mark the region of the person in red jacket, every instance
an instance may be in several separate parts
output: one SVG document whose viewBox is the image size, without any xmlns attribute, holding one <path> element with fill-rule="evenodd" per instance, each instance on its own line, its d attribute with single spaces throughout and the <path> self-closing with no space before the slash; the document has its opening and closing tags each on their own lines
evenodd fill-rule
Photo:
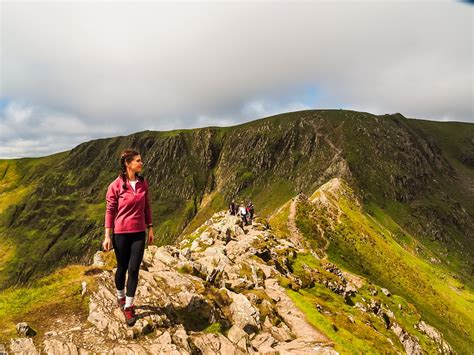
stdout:
<svg viewBox="0 0 474 355">
<path fill-rule="evenodd" d="M 117 290 L 118 305 L 123 310 L 127 325 L 131 326 L 135 323 L 136 318 L 133 301 L 138 283 L 138 275 L 144 252 L 146 235 L 146 229 L 148 229 L 148 246 L 153 242 L 154 236 L 152 225 L 152 215 L 147 180 L 139 174 L 142 170 L 143 162 L 139 152 L 127 149 L 122 152 L 120 162 L 122 171 L 118 177 L 109 184 L 106 195 L 105 236 L 102 246 L 104 250 L 108 251 L 113 247 L 117 261 L 117 267 L 115 275 L 115 283 Z M 125 279 L 128 270 L 127 291 L 125 295 Z"/>
</svg>

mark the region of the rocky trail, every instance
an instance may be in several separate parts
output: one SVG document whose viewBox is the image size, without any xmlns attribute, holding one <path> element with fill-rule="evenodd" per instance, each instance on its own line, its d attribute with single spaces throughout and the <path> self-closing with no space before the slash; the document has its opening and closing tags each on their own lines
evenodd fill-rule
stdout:
<svg viewBox="0 0 474 355">
<path fill-rule="evenodd" d="M 214 215 L 194 234 L 183 240 L 176 246 L 147 246 L 141 268 L 135 302 L 138 319 L 134 326 L 128 328 L 121 310 L 117 307 L 114 282 L 114 271 L 101 269 L 100 251 L 96 256 L 98 290 L 91 293 L 83 286 L 86 297 L 90 297 L 88 318 L 85 322 L 78 317 L 59 318 L 41 340 L 41 344 L 34 344 L 31 337 L 12 339 L 9 345 L 11 353 L 37 354 L 217 354 L 337 354 L 328 338 L 308 323 L 305 316 L 294 304 L 278 281 L 278 277 L 282 275 L 297 283 L 286 265 L 288 257 L 303 250 L 292 241 L 285 239 L 278 239 L 264 221 L 257 219 L 251 226 L 243 226 L 240 218 L 221 212 Z"/>
<path fill-rule="evenodd" d="M 319 189 L 319 193 L 309 200 L 302 194 L 291 201 L 287 224 L 289 233 L 283 238 L 278 237 L 266 220 L 257 217 L 252 225 L 244 226 L 240 218 L 223 211 L 215 214 L 193 233 L 184 237 L 173 246 L 147 246 L 141 266 L 138 286 L 134 302 L 138 319 L 132 327 L 126 325 L 124 315 L 117 305 L 114 279 L 115 269 L 103 261 L 111 256 L 99 251 L 95 254 L 93 265 L 87 271 L 93 275 L 94 285 L 82 284 L 82 295 L 89 300 L 86 314 L 63 314 L 59 311 L 48 318 L 47 331 L 36 336 L 31 334 L 27 323 L 18 323 L 17 330 L 22 336 L 11 340 L 7 346 L 0 344 L 0 355 L 3 350 L 13 354 L 338 354 L 331 340 L 308 322 L 307 317 L 292 301 L 286 288 L 296 291 L 318 284 L 340 297 L 341 304 L 361 293 L 354 305 L 360 316 L 347 316 L 351 324 L 358 318 L 373 329 L 375 323 L 394 333 L 400 342 L 398 346 L 388 338 L 387 352 L 400 353 L 400 345 L 408 355 L 425 354 L 419 336 L 424 333 L 425 340 L 433 344 L 430 348 L 441 354 L 455 353 L 441 332 L 419 318 L 413 328 L 406 325 L 400 315 L 395 316 L 395 306 L 387 300 L 393 296 L 386 288 L 378 288 L 386 299 L 380 298 L 374 284 L 364 291 L 365 280 L 357 275 L 341 270 L 322 255 L 319 270 L 302 263 L 304 272 L 293 270 L 293 264 L 299 254 L 310 254 L 318 258 L 302 236 L 295 223 L 297 203 L 309 202 L 325 207 L 335 224 L 343 213 L 331 202 L 333 197 L 344 192 L 341 181 L 333 179 Z M 327 314 L 327 309 L 316 303 L 315 307 L 321 314 Z M 406 317 L 414 317 L 413 309 L 409 308 Z M 413 330 L 419 330 L 417 338 Z"/>
</svg>

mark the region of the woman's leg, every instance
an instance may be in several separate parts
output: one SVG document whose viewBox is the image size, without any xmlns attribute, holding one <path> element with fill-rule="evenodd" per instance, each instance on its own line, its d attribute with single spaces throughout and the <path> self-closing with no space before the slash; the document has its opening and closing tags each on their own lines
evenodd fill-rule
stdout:
<svg viewBox="0 0 474 355">
<path fill-rule="evenodd" d="M 113 246 L 117 261 L 117 269 L 115 275 L 115 283 L 117 290 L 123 290 L 125 286 L 126 271 L 128 267 L 131 254 L 130 241 L 129 236 L 120 234 L 113 234 L 112 241 Z"/>
<path fill-rule="evenodd" d="M 140 266 L 143 259 L 144 251 L 145 247 L 146 231 L 135 233 L 131 240 L 131 254 L 128 269 L 127 291 L 126 294 L 127 297 L 134 297 L 138 283 L 138 279 Z"/>
</svg>

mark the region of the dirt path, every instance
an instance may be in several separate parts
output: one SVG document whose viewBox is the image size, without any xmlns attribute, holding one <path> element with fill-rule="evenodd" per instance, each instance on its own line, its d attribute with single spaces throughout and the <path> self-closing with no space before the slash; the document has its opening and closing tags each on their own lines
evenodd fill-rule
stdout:
<svg viewBox="0 0 474 355">
<path fill-rule="evenodd" d="M 304 238 L 301 234 L 296 224 L 296 212 L 298 200 L 301 197 L 298 195 L 291 200 L 290 209 L 288 217 L 288 228 L 290 232 L 290 239 L 298 248 L 310 250 L 311 254 L 318 259 L 323 259 L 327 258 L 327 250 L 329 242 L 324 235 L 324 231 L 318 224 L 317 227 L 321 234 L 321 238 L 325 240 L 325 245 L 318 250 L 323 255 L 318 255 Z"/>
<path fill-rule="evenodd" d="M 296 307 L 291 299 L 286 293 L 284 288 L 280 286 L 277 280 L 272 278 L 267 278 L 265 281 L 265 289 L 269 297 L 276 301 L 276 307 L 280 316 L 284 319 L 285 323 L 289 325 L 297 337 L 297 341 L 293 341 L 292 348 L 289 347 L 285 349 L 289 351 L 297 349 L 296 344 L 305 344 L 304 348 L 308 351 L 312 346 L 315 351 L 314 353 L 323 354 L 321 353 L 334 354 L 335 352 L 332 348 L 335 344 L 328 339 L 329 338 L 311 325 L 309 323 L 305 314 L 300 309 Z"/>
<path fill-rule="evenodd" d="M 145 251 L 134 301 L 136 308 L 137 320 L 133 326 L 127 327 L 123 313 L 117 305 L 114 277 L 117 268 L 101 269 L 97 264 L 96 285 L 88 290 L 86 285 L 84 296 L 89 298 L 89 310 L 87 319 L 58 314 L 55 322 L 48 325 L 48 331 L 34 343 L 32 338 L 25 337 L 11 340 L 10 348 L 13 354 L 18 352 L 58 354 L 117 354 L 130 355 L 155 353 L 178 354 L 213 353 L 232 354 L 274 353 L 299 354 L 337 354 L 330 339 L 309 323 L 304 312 L 297 307 L 279 283 L 278 277 L 282 274 L 296 278 L 292 273 L 277 269 L 275 262 L 281 257 L 288 258 L 298 249 L 274 235 L 267 225 L 256 221 L 242 230 L 239 217 L 229 216 L 226 210 L 214 214 L 207 225 L 208 229 L 191 242 L 191 246 L 148 246 Z M 208 333 L 205 329 L 216 322 L 228 324 L 228 333 Z M 223 302 L 215 302 L 214 289 L 218 289 Z M 265 299 L 267 303 L 263 320 L 260 305 Z M 247 289 L 259 289 L 256 293 L 241 292 Z M 272 249 L 279 249 L 279 254 L 267 253 Z M 262 259 L 268 255 L 273 262 L 268 263 Z M 293 227 L 295 211 L 293 207 Z M 214 288 L 208 287 L 211 282 Z"/>
<path fill-rule="evenodd" d="M 299 195 L 298 195 L 292 199 L 290 204 L 290 208 L 288 218 L 288 228 L 290 232 L 290 240 L 299 248 L 307 248 L 306 242 L 305 242 L 303 237 L 300 233 L 299 230 L 296 225 L 296 206 Z"/>
</svg>

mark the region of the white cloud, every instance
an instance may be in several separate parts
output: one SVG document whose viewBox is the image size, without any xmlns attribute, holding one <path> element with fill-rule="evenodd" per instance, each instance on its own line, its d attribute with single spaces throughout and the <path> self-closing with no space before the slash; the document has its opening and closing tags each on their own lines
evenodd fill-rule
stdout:
<svg viewBox="0 0 474 355">
<path fill-rule="evenodd" d="M 201 125 L 235 124 L 267 115 L 304 108 L 376 107 L 379 113 L 400 112 L 409 117 L 473 121 L 473 39 L 472 22 L 474 7 L 460 2 L 327 2 L 192 2 L 13 2 L 1 2 L 0 96 L 28 102 L 53 112 L 59 112 L 65 123 L 56 130 L 73 128 L 83 133 L 86 127 L 97 135 L 108 125 L 121 134 L 148 129 L 170 129 L 195 127 Z M 309 101 L 303 98 L 305 87 L 318 87 L 317 95 Z M 43 117 L 43 125 L 51 124 Z"/>
<path fill-rule="evenodd" d="M 251 117 L 256 119 L 273 115 L 283 112 L 288 112 L 304 110 L 311 108 L 303 103 L 297 102 L 291 102 L 285 105 L 281 105 L 277 102 L 273 102 L 269 103 L 264 100 L 255 100 L 245 104 L 242 109 L 242 113 L 244 117 Z"/>
<path fill-rule="evenodd" d="M 12 101 L 0 110 L 0 157 L 5 158 L 14 158 L 26 156 L 40 156 L 70 149 L 86 140 L 103 136 L 117 135 L 121 132 L 115 127 L 108 127 L 94 126 L 93 130 L 77 117 L 59 112 L 52 111 L 39 106 L 24 102 Z"/>
</svg>

